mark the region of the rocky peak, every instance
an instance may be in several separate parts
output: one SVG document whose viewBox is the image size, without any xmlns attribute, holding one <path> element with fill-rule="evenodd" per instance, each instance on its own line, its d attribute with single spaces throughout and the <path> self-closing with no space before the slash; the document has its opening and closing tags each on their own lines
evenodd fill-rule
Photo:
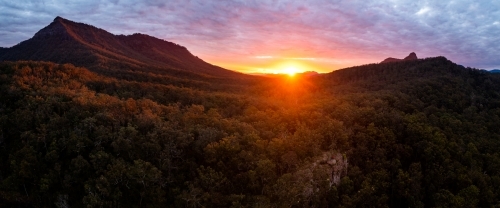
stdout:
<svg viewBox="0 0 500 208">
<path fill-rule="evenodd" d="M 67 20 L 59 16 L 58 16 L 56 17 L 55 18 L 53 21 L 54 22 Z"/>
<path fill-rule="evenodd" d="M 418 59 L 416 53 L 413 52 L 411 53 L 406 57 L 402 60 L 417 60 Z"/>
<path fill-rule="evenodd" d="M 409 55 L 403 59 L 393 58 L 391 57 L 387 58 L 383 61 L 380 63 L 385 63 L 396 62 L 403 61 L 416 60 L 418 59 L 416 53 L 412 52 Z"/>
<path fill-rule="evenodd" d="M 37 32 L 34 36 L 35 39 L 41 38 L 45 38 L 49 36 L 67 36 L 68 34 L 67 30 L 63 22 L 66 20 L 58 16 L 53 20 L 53 22 L 44 28 Z"/>
<path fill-rule="evenodd" d="M 100 42 L 100 45 L 106 45 L 111 38 L 112 40 L 114 35 L 102 29 L 84 23 L 74 22 L 70 20 L 65 19 L 59 16 L 57 16 L 50 24 L 35 34 L 34 39 L 40 40 L 53 39 L 60 41 L 65 40 L 76 40 L 81 41 L 92 44 L 95 43 Z"/>
</svg>

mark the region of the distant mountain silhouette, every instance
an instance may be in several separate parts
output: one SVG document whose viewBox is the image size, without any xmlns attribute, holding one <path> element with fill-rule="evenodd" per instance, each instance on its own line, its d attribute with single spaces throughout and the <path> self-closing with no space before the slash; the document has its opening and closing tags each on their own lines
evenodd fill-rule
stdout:
<svg viewBox="0 0 500 208">
<path fill-rule="evenodd" d="M 417 54 L 413 52 L 408 55 L 408 56 L 403 59 L 392 58 L 392 57 L 387 58 L 380 63 L 386 63 L 402 61 L 415 60 L 417 60 L 418 59 L 416 55 Z"/>
<path fill-rule="evenodd" d="M 488 71 L 491 73 L 500 73 L 500 69 L 494 69 L 492 70 Z"/>
<path fill-rule="evenodd" d="M 405 61 L 401 60 L 397 62 L 385 63 L 377 63 L 351 67 L 333 71 L 322 76 L 323 79 L 329 80 L 329 83 L 337 85 L 349 83 L 369 83 L 371 84 L 362 86 L 371 90 L 378 89 L 382 89 L 395 84 L 407 85 L 409 83 L 421 81 L 421 80 L 440 79 L 439 77 L 457 76 L 459 74 L 475 73 L 480 74 L 488 74 L 487 72 L 476 69 L 466 68 L 453 62 L 442 56 L 434 57 L 419 59 L 412 61 Z"/>
<path fill-rule="evenodd" d="M 196 74 L 220 77 L 231 76 L 244 76 L 243 74 L 224 69 L 210 64 L 200 59 L 192 54 L 184 47 L 177 44 L 146 35 L 142 34 L 124 35 L 115 35 L 103 30 L 90 25 L 74 22 L 57 16 L 50 24 L 36 33 L 32 38 L 22 42 L 10 48 L 0 48 L 0 61 L 5 60 L 15 61 L 20 60 L 50 61 L 57 63 L 71 63 L 77 66 L 82 66 L 94 70 L 101 70 L 111 68 L 159 68 L 176 73 L 194 73 Z"/>
</svg>

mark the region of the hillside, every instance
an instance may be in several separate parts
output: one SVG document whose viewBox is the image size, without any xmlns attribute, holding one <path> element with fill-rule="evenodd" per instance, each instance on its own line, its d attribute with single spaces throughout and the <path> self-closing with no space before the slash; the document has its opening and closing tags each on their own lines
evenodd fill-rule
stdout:
<svg viewBox="0 0 500 208">
<path fill-rule="evenodd" d="M 439 76 L 460 75 L 473 69 L 463 67 L 452 62 L 444 57 L 432 57 L 434 58 L 429 58 L 405 61 L 401 61 L 389 63 L 371 64 L 351 67 L 334 71 L 325 75 L 324 79 L 333 82 L 334 85 L 360 82 L 363 83 L 370 84 L 371 88 L 378 89 L 385 88 L 389 84 L 393 84 L 401 82 L 407 82 L 416 79 L 426 79 Z"/>
<path fill-rule="evenodd" d="M 221 80 L 227 80 L 226 84 L 232 85 L 247 82 L 254 79 L 250 76 L 218 67 L 205 62 L 192 54 L 183 46 L 143 34 L 123 35 L 116 35 L 90 25 L 74 22 L 57 16 L 53 22 L 36 33 L 33 37 L 10 48 L 0 49 L 0 61 L 4 60 L 13 61 L 21 60 L 48 61 L 56 63 L 70 63 L 76 66 L 80 66 L 105 75 L 139 81 L 161 79 L 165 82 L 180 86 L 198 86 L 190 82 L 194 80 L 211 83 L 221 83 Z"/>
<path fill-rule="evenodd" d="M 460 66 L 442 57 L 409 61 L 359 66 L 319 75 L 263 79 L 256 85 L 244 85 L 244 90 L 233 92 L 210 91 L 158 82 L 141 82 L 103 75 L 88 69 L 45 62 L 0 62 L 0 207 L 62 207 L 66 206 L 177 207 L 197 206 L 212 207 L 280 207 L 497 207 L 500 200 L 500 133 L 500 78 L 484 71 Z"/>
</svg>

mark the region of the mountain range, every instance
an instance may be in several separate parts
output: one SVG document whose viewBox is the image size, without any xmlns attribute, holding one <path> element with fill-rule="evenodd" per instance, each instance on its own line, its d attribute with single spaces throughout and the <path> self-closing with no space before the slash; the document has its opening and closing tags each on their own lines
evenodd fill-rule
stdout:
<svg viewBox="0 0 500 208">
<path fill-rule="evenodd" d="M 101 71 L 116 68 L 139 69 L 160 69 L 165 73 L 190 77 L 202 76 L 215 77 L 242 77 L 246 75 L 219 67 L 208 63 L 190 53 L 186 48 L 180 45 L 143 34 L 123 35 L 114 35 L 104 30 L 87 24 L 74 22 L 57 16 L 50 24 L 36 33 L 33 37 L 10 48 L 0 48 L 0 61 L 7 60 L 11 61 L 22 60 L 47 61 L 58 63 L 71 63 L 77 66 L 85 67 L 95 71 Z"/>
<path fill-rule="evenodd" d="M 160 74 L 174 80 L 182 79 L 202 81 L 209 79 L 232 79 L 235 84 L 243 80 L 259 79 L 251 76 L 219 67 L 206 62 L 194 55 L 184 46 L 144 34 L 137 33 L 130 35 L 115 35 L 104 30 L 87 24 L 76 22 L 57 16 L 50 24 L 39 31 L 31 38 L 9 48 L 0 48 L 0 61 L 16 61 L 20 60 L 47 61 L 63 64 L 70 63 L 76 66 L 85 67 L 93 71 L 112 76 L 116 76 L 117 71 L 123 76 L 127 76 L 132 78 L 142 76 L 146 73 Z M 412 52 L 407 57 L 400 59 L 389 57 L 380 63 L 387 63 L 414 60 L 418 59 L 416 54 Z"/>
</svg>

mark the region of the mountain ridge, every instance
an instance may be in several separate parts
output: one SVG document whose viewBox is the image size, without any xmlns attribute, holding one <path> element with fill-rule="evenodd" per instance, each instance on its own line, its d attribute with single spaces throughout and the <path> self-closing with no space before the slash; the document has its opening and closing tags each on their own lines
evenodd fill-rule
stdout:
<svg viewBox="0 0 500 208">
<path fill-rule="evenodd" d="M 493 69 L 488 72 L 492 73 L 500 73 L 500 69 Z"/>
<path fill-rule="evenodd" d="M 118 68 L 116 66 L 128 66 L 138 68 L 145 68 L 149 67 L 160 68 L 177 73 L 176 71 L 200 74 L 207 76 L 223 77 L 230 76 L 244 76 L 243 74 L 229 70 L 210 64 L 195 56 L 186 48 L 186 47 L 151 36 L 138 33 L 130 35 L 115 35 L 97 27 L 83 23 L 74 22 L 57 16 L 50 24 L 40 30 L 31 38 L 9 48 L 0 49 L 0 61 L 5 60 L 13 61 L 22 60 L 47 61 L 58 63 L 71 63 L 77 66 L 81 66 L 96 70 L 101 70 L 104 68 Z"/>
<path fill-rule="evenodd" d="M 411 52 L 409 55 L 402 59 L 394 58 L 391 57 L 387 58 L 380 63 L 386 63 L 395 62 L 404 61 L 417 60 L 418 58 L 415 52 Z"/>
</svg>

